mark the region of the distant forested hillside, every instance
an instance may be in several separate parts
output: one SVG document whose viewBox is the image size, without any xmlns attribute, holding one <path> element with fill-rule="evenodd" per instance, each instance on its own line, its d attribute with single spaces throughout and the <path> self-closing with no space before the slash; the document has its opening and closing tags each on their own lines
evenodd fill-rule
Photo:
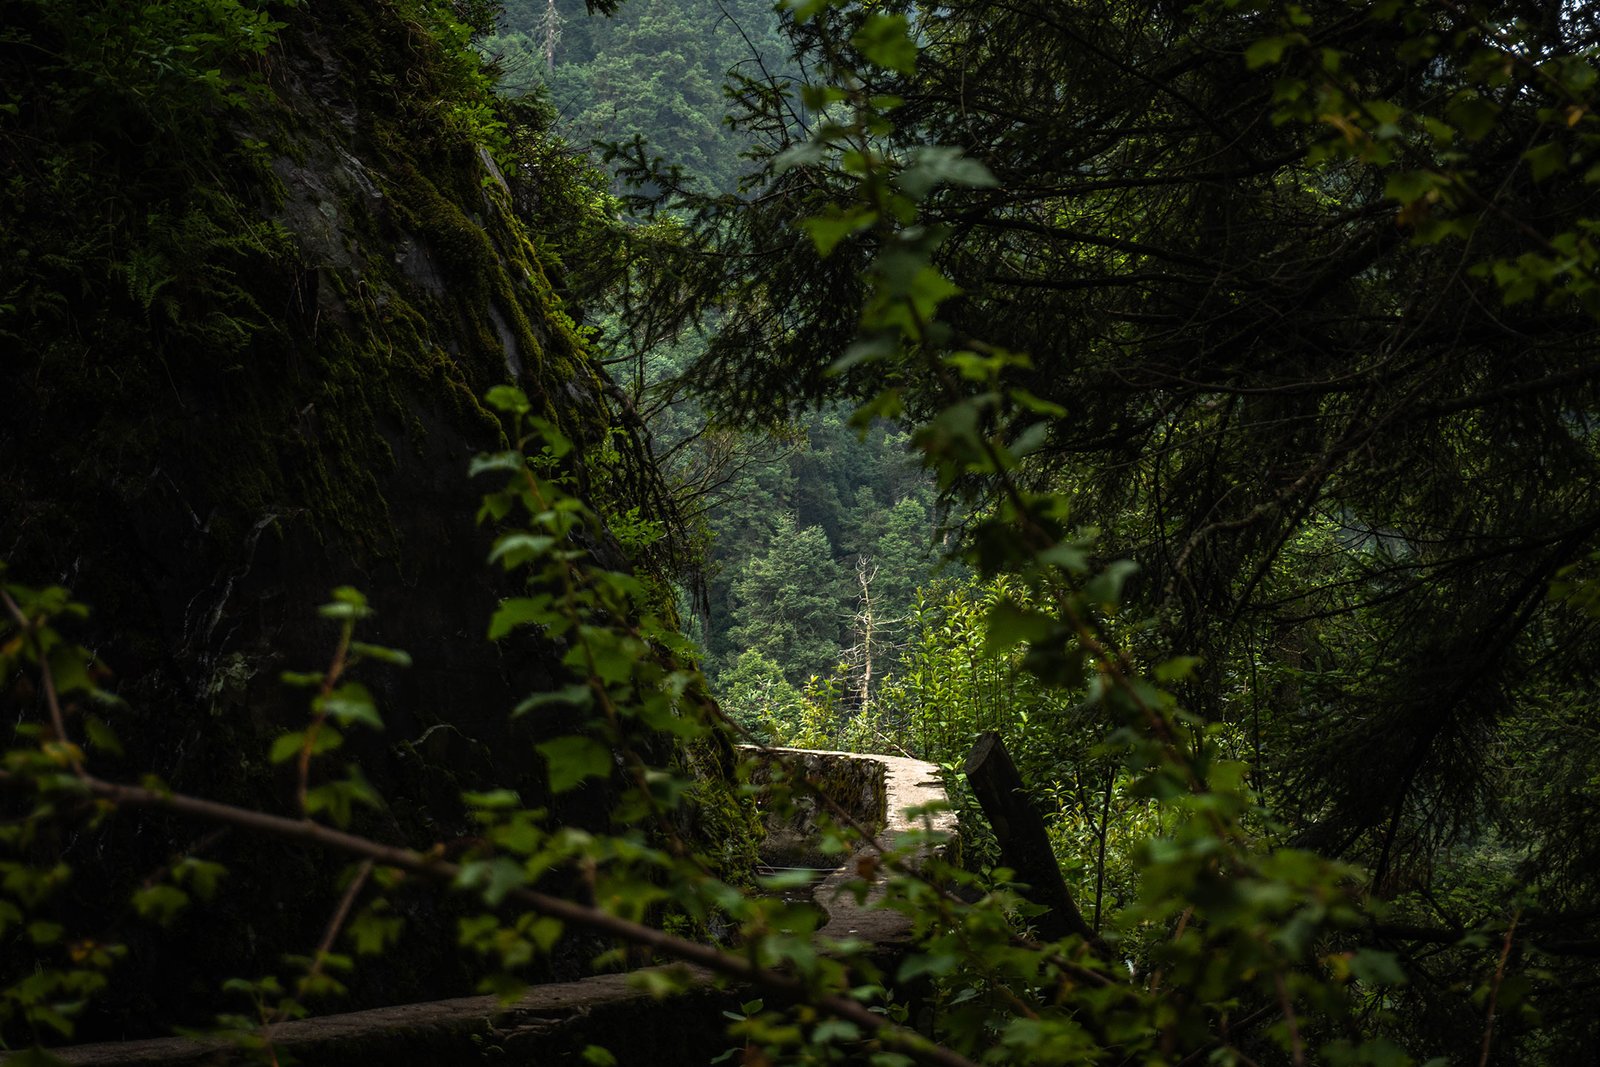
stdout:
<svg viewBox="0 0 1600 1067">
<path fill-rule="evenodd" d="M 502 70 L 502 91 L 514 94 L 543 91 L 559 113 L 561 131 L 579 145 L 591 139 L 625 142 L 641 134 L 668 163 L 678 164 L 714 191 L 732 191 L 747 168 L 738 157 L 750 139 L 733 135 L 724 122 L 728 106 L 722 89 L 729 70 L 751 78 L 779 77 L 788 72 L 790 51 L 779 30 L 779 19 L 771 0 L 632 0 L 607 19 L 588 15 L 583 0 L 508 0 L 497 32 L 479 46 Z"/>
</svg>

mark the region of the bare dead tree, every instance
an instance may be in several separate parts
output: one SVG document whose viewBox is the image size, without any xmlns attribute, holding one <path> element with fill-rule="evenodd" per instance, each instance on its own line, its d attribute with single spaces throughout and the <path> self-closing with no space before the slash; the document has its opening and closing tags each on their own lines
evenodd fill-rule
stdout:
<svg viewBox="0 0 1600 1067">
<path fill-rule="evenodd" d="M 556 47 L 560 39 L 562 18 L 557 10 L 555 0 L 547 0 L 547 8 L 539 26 L 544 39 L 544 55 L 548 72 L 553 72 Z"/>
</svg>

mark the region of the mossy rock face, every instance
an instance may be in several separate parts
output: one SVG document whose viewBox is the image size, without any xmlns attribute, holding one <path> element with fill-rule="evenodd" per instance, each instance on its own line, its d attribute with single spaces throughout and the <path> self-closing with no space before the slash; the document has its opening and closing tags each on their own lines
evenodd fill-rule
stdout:
<svg viewBox="0 0 1600 1067">
<path fill-rule="evenodd" d="M 95 753 L 95 767 L 111 778 L 156 772 L 175 789 L 275 811 L 292 811 L 292 783 L 265 756 L 274 737 L 306 721 L 305 693 L 279 684 L 280 671 L 320 669 L 336 635 L 314 610 L 338 584 L 362 588 L 379 614 L 360 637 L 410 652 L 412 668 L 365 670 L 387 727 L 346 747 L 390 804 L 356 828 L 384 840 L 420 845 L 466 838 L 475 828 L 459 803 L 460 790 L 511 786 L 531 805 L 549 802 L 535 742 L 572 724 L 505 714 L 525 694 L 554 686 L 560 651 L 533 639 L 488 643 L 486 622 L 507 585 L 483 564 L 490 536 L 475 523 L 479 491 L 465 476 L 474 453 L 507 447 L 499 423 L 477 400 L 492 386 L 514 379 L 584 454 L 613 432 L 602 373 L 559 305 L 547 260 L 514 214 L 504 180 L 472 138 L 445 120 L 464 60 L 419 22 L 432 5 L 328 0 L 287 10 L 279 43 L 251 64 L 267 91 L 183 129 L 164 156 L 96 114 L 71 64 L 6 79 L 0 89 L 32 92 L 38 113 L 0 119 L 0 157 L 19 150 L 17 196 L 0 220 L 0 329 L 11 341 L 0 365 L 0 554 L 16 581 L 67 584 L 94 612 L 74 636 L 96 651 L 128 706 L 110 716 L 128 752 L 120 762 Z M 91 846 L 62 844 L 79 868 L 65 918 L 131 948 L 107 998 L 80 1036 L 138 1033 L 138 1020 L 207 1024 L 223 978 L 265 974 L 316 945 L 334 903 L 341 861 L 151 816 L 117 813 Z M 452 905 L 402 891 L 396 901 L 413 929 L 397 955 L 355 982 L 343 1008 L 471 992 L 467 963 L 455 953 Z M 176 856 L 193 849 L 232 868 L 219 905 L 193 911 L 167 932 L 142 928 L 126 914 L 128 892 Z M 25 0 L 0 1 L 39 42 L 68 41 L 71 16 Z M 50 160 L 98 161 L 108 176 L 86 170 L 66 188 L 84 202 L 59 206 L 35 187 Z M 554 800 L 556 819 L 603 826 L 605 791 L 590 788 Z M 95 197 L 115 194 L 114 235 L 102 249 Z M 578 966 L 558 953 L 546 977 L 573 977 Z M 617 548 L 591 545 L 606 566 L 628 565 Z M 138 254 L 151 259 L 151 279 L 131 280 Z M 579 492 L 594 485 L 580 461 Z"/>
</svg>

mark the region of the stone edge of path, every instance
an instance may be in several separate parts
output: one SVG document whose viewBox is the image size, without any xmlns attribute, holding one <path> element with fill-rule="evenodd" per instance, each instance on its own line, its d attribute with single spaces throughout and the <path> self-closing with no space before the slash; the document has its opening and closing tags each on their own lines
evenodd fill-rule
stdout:
<svg viewBox="0 0 1600 1067">
<path fill-rule="evenodd" d="M 945 850 L 956 840 L 957 818 L 955 811 L 949 808 L 913 817 L 907 813 L 930 805 L 947 803 L 947 794 L 936 764 L 912 758 L 825 750 L 777 748 L 766 750 L 780 754 L 805 755 L 876 762 L 885 767 L 884 825 L 878 837 L 891 846 L 897 837 L 913 831 L 927 830 L 943 837 Z M 814 898 L 829 912 L 829 920 L 817 933 L 820 940 L 865 940 L 886 948 L 905 941 L 911 924 L 903 914 L 869 906 L 883 896 L 882 881 L 878 880 L 862 905 L 844 887 L 857 877 L 859 862 L 873 856 L 871 847 L 860 849 L 818 886 Z"/>
</svg>

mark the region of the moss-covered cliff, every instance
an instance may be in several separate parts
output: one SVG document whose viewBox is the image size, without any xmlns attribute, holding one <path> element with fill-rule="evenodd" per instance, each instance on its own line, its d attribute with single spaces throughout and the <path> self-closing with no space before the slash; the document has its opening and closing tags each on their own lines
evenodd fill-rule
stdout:
<svg viewBox="0 0 1600 1067">
<path fill-rule="evenodd" d="M 653 477 L 607 403 L 607 382 L 560 298 L 559 236 L 534 231 L 515 205 L 536 204 L 544 221 L 601 227 L 592 191 L 566 170 L 533 165 L 551 149 L 493 99 L 452 4 L 438 0 L 185 0 L 133 7 L 110 0 L 0 0 L 0 157 L 8 192 L 0 203 L 0 555 L 18 576 L 70 586 L 96 609 L 79 636 L 113 672 L 106 684 L 128 702 L 112 715 L 130 772 L 154 771 L 177 789 L 283 811 L 289 784 L 264 758 L 273 737 L 305 717 L 303 694 L 283 689 L 277 675 L 325 661 L 332 638 L 314 614 L 333 585 L 359 586 L 380 612 L 367 638 L 411 652 L 412 668 L 370 677 L 388 729 L 357 755 L 389 806 L 363 828 L 378 837 L 421 845 L 471 834 L 458 793 L 494 783 L 537 803 L 546 791 L 532 742 L 565 724 L 505 715 L 523 695 L 551 685 L 558 654 L 535 640 L 489 644 L 483 626 L 504 590 L 482 563 L 487 544 L 464 468 L 474 452 L 505 447 L 499 422 L 478 401 L 491 385 L 514 380 L 578 447 L 574 482 L 603 515 L 655 500 Z M 119 987 L 90 1032 L 138 1030 L 137 1017 L 207 1021 L 219 980 L 315 943 L 335 892 L 333 861 L 150 817 L 131 831 L 55 843 L 75 866 L 78 915 L 131 946 Z M 462 992 L 451 919 L 421 893 L 401 899 L 417 932 L 394 964 L 355 984 L 352 1004 Z M 162 934 L 125 921 L 127 893 L 172 856 L 194 848 L 233 867 L 225 903 Z M 557 818 L 602 820 L 603 797 L 590 791 L 556 799 Z M 609 566 L 627 563 L 616 544 L 593 545 Z"/>
</svg>

